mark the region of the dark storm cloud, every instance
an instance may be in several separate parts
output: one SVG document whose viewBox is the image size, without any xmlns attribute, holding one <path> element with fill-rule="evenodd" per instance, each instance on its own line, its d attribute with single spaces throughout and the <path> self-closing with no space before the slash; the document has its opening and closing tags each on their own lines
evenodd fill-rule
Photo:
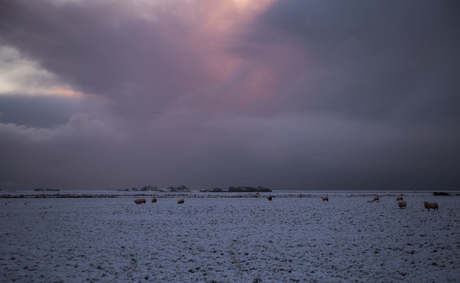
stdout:
<svg viewBox="0 0 460 283">
<path fill-rule="evenodd" d="M 459 98 L 460 49 L 458 9 L 447 2 L 406 1 L 402 2 L 336 1 L 276 1 L 262 9 L 239 8 L 231 1 L 197 1 L 159 2 L 151 6 L 120 1 L 102 2 L 82 1 L 62 2 L 0 1 L 0 43 L 18 51 L 24 58 L 54 75 L 33 78 L 47 87 L 60 83 L 59 88 L 72 87 L 51 96 L 25 96 L 18 90 L 0 97 L 0 187 L 5 188 L 30 189 L 36 187 L 110 189 L 149 185 L 186 185 L 194 189 L 248 185 L 284 189 L 459 189 L 460 180 L 455 170 L 460 166 Z"/>
<path fill-rule="evenodd" d="M 55 126 L 53 125 L 65 124 L 72 115 L 80 109 L 83 103 L 81 98 L 72 98 L 66 97 L 62 98 L 52 97 L 41 97 L 12 95 L 10 96 L 0 96 L 0 123 L 6 124 L 15 123 L 29 127 L 48 128 Z"/>
<path fill-rule="evenodd" d="M 169 105 L 182 93 L 209 83 L 213 75 L 203 73 L 200 57 L 204 54 L 196 54 L 194 50 L 187 48 L 186 26 L 168 13 L 154 13 L 155 19 L 146 19 L 133 15 L 132 7 L 121 2 L 96 2 L 86 1 L 55 4 L 51 1 L 32 2 L 26 1 L 2 1 L 0 34 L 3 44 L 11 45 L 19 49 L 24 55 L 40 61 L 44 68 L 58 75 L 77 89 L 86 93 L 111 97 L 117 102 L 115 111 L 135 113 L 134 109 L 146 103 L 158 111 Z M 133 99 L 139 102 L 132 104 Z"/>
<path fill-rule="evenodd" d="M 121 138 L 115 131 L 99 120 L 90 120 L 86 114 L 76 112 L 66 124 L 51 128 L 34 128 L 13 124 L 0 124 L 0 134 L 1 140 L 0 145 L 2 149 L 0 154 L 3 161 L 8 159 L 8 163 L 2 163 L 0 177 L 4 183 L 8 183 L 12 189 L 18 188 L 51 187 L 74 189 L 87 185 L 92 181 L 92 187 L 95 188 L 100 185 L 99 174 L 109 171 L 111 159 L 108 150 L 119 142 Z"/>
<path fill-rule="evenodd" d="M 313 110 L 321 109 L 345 112 L 351 116 L 389 119 L 397 123 L 416 120 L 425 122 L 434 120 L 442 123 L 459 118 L 457 108 L 460 102 L 458 94 L 460 83 L 455 77 L 460 73 L 460 39 L 458 35 L 460 24 L 458 6 L 448 1 L 320 1 L 278 1 L 260 18 L 260 24 L 270 40 L 284 39 L 303 46 L 310 61 L 310 71 L 299 80 L 300 89 L 296 91 L 296 103 L 302 102 L 305 107 Z"/>
</svg>

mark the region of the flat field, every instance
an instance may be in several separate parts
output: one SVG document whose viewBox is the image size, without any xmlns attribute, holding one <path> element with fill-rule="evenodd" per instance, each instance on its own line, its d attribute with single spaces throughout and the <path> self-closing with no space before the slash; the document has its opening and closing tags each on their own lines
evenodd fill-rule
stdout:
<svg viewBox="0 0 460 283">
<path fill-rule="evenodd" d="M 266 198 L 186 197 L 184 204 L 177 204 L 178 197 L 159 198 L 157 202 L 135 205 L 132 197 L 104 198 L 23 198 L 0 199 L 0 282 L 460 282 L 460 197 L 410 196 L 403 196 L 408 205 L 406 209 L 399 209 L 394 196 L 381 196 L 379 202 L 368 202 L 372 196 L 349 196 L 337 194 L 329 197 L 329 202 L 323 202 L 320 197 L 285 197 L 279 195 L 269 202 Z M 439 211 L 424 210 L 423 200 L 439 203 Z"/>
</svg>

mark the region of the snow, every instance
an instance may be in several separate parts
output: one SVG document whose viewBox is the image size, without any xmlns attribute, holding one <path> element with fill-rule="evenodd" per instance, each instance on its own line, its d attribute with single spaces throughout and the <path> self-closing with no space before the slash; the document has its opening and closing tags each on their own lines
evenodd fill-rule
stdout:
<svg viewBox="0 0 460 283">
<path fill-rule="evenodd" d="M 427 194 L 408 194 L 403 196 L 408 208 L 399 210 L 395 196 L 380 195 L 380 202 L 368 202 L 373 196 L 338 194 L 329 195 L 329 202 L 321 201 L 320 195 L 312 197 L 294 197 L 290 195 L 276 194 L 272 201 L 268 201 L 263 193 L 258 199 L 253 197 L 229 198 L 222 195 L 215 197 L 193 197 L 157 197 L 158 203 L 134 204 L 135 197 L 101 198 L 0 198 L 0 282 L 460 282 L 460 209 L 458 196 L 437 197 Z M 439 205 L 439 211 L 425 210 L 422 201 L 436 201 Z M 179 198 L 185 198 L 185 204 L 176 204 Z"/>
</svg>

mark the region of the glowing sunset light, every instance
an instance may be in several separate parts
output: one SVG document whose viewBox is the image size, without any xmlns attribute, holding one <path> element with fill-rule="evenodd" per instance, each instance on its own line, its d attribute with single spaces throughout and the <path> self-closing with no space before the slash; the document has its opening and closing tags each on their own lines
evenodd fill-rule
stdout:
<svg viewBox="0 0 460 283">
<path fill-rule="evenodd" d="M 56 89 L 55 93 L 62 96 L 67 96 L 72 97 L 83 96 L 83 93 L 76 91 L 70 90 L 72 89 L 63 88 L 60 88 Z"/>
<path fill-rule="evenodd" d="M 261 0 L 257 1 L 247 0 L 233 0 L 237 7 L 242 9 L 257 10 L 262 10 L 266 9 L 266 7 L 274 2 L 273 0 Z"/>
</svg>

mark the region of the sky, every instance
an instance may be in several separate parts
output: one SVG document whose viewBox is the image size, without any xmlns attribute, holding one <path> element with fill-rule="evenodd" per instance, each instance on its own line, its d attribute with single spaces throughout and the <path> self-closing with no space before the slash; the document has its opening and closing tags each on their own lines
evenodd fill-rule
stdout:
<svg viewBox="0 0 460 283">
<path fill-rule="evenodd" d="M 459 190 L 460 183 L 460 7 L 453 1 L 409 0 L 405 1 L 213 0 L 96 1 L 86 0 L 0 0 L 0 190 L 30 190 L 36 188 L 51 188 L 65 190 L 87 190 L 120 189 L 150 185 L 161 187 L 184 185 L 194 190 L 234 186 L 263 186 L 271 189 L 344 190 Z"/>
</svg>

